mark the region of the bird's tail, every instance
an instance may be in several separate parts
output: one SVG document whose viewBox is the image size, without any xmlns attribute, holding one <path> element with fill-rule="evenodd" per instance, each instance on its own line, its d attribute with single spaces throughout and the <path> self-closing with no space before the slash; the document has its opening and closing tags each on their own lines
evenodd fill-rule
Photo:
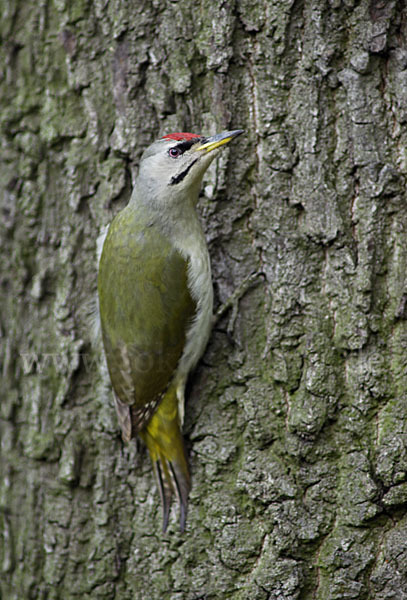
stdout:
<svg viewBox="0 0 407 600">
<path fill-rule="evenodd" d="M 181 434 L 178 411 L 178 400 L 176 394 L 175 387 L 170 385 L 158 407 L 145 428 L 139 433 L 146 444 L 152 460 L 158 482 L 163 509 L 163 532 L 167 529 L 170 507 L 173 494 L 177 495 L 180 505 L 180 529 L 184 532 L 186 520 L 188 497 L 190 489 L 190 477 L 183 438 Z"/>
</svg>

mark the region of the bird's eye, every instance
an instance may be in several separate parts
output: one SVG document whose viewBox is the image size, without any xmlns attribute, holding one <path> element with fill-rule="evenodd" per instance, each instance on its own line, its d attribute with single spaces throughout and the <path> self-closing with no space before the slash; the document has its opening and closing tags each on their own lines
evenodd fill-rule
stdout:
<svg viewBox="0 0 407 600">
<path fill-rule="evenodd" d="M 168 152 L 170 157 L 175 158 L 179 157 L 182 153 L 180 149 L 176 147 L 172 147 L 174 148 L 170 148 Z"/>
</svg>

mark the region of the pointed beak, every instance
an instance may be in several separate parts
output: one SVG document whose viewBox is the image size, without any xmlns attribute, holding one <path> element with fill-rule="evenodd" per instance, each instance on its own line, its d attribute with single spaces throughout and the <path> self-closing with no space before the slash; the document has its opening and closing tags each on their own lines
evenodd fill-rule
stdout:
<svg viewBox="0 0 407 600">
<path fill-rule="evenodd" d="M 245 132 L 242 130 L 234 130 L 220 133 L 210 137 L 203 138 L 201 142 L 194 146 L 194 150 L 199 151 L 204 150 L 208 153 L 220 147 L 225 144 L 228 144 L 231 140 Z"/>
</svg>

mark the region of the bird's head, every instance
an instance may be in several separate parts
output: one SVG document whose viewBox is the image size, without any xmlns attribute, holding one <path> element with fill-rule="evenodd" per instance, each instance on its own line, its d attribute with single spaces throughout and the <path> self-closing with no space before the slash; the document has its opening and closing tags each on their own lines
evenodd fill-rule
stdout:
<svg viewBox="0 0 407 600">
<path fill-rule="evenodd" d="M 197 198 L 203 175 L 210 164 L 217 155 L 221 148 L 243 132 L 243 130 L 234 130 L 220 133 L 210 137 L 189 133 L 174 133 L 166 135 L 156 141 L 146 149 L 141 158 L 138 179 L 145 193 L 153 196 L 156 200 L 187 197 Z"/>
</svg>

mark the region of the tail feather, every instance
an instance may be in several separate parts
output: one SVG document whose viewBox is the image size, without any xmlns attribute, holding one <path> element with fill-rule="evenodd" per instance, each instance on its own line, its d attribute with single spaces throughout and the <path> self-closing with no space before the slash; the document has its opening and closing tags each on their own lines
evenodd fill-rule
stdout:
<svg viewBox="0 0 407 600">
<path fill-rule="evenodd" d="M 190 479 L 189 472 L 187 472 L 187 477 L 185 477 L 185 471 L 181 470 L 179 464 L 170 462 L 169 465 L 172 477 L 177 494 L 180 506 L 180 526 L 181 532 L 184 532 L 185 528 L 187 513 L 189 490 L 190 492 Z"/>
<path fill-rule="evenodd" d="M 154 461 L 154 466 L 160 494 L 162 504 L 163 514 L 163 532 L 164 534 L 168 526 L 170 509 L 172 497 L 172 491 L 171 486 L 168 485 L 168 470 L 166 474 L 166 469 L 162 469 L 159 461 Z M 162 470 L 164 471 L 164 476 Z"/>
<path fill-rule="evenodd" d="M 190 488 L 190 477 L 184 443 L 180 428 L 178 413 L 178 401 L 174 388 L 170 387 L 157 409 L 144 430 L 139 433 L 147 445 L 154 467 L 159 487 L 163 510 L 163 533 L 167 529 L 172 496 L 176 493 L 180 506 L 180 528 L 182 533 L 185 529 L 188 499 Z"/>
</svg>

